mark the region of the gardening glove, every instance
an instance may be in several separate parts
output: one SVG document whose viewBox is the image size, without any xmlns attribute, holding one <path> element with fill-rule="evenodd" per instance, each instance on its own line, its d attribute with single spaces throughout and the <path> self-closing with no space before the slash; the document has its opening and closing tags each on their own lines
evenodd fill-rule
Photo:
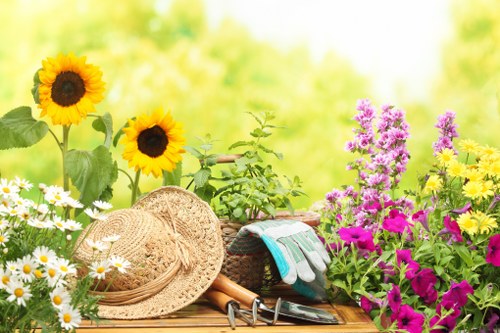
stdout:
<svg viewBox="0 0 500 333">
<path fill-rule="evenodd" d="M 228 252 L 238 254 L 256 252 L 263 247 L 262 241 L 272 254 L 284 283 L 290 284 L 300 293 L 308 297 L 316 299 L 322 299 L 326 298 L 325 287 L 325 281 L 323 275 L 330 261 L 327 251 L 310 226 L 299 221 L 287 220 L 267 220 L 267 221 L 252 223 L 241 228 L 235 239 L 228 248 Z"/>
</svg>

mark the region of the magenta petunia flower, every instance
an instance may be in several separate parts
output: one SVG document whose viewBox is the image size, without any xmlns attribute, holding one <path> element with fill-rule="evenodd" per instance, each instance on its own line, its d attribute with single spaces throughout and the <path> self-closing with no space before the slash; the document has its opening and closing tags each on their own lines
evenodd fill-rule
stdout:
<svg viewBox="0 0 500 333">
<path fill-rule="evenodd" d="M 399 233 L 403 233 L 409 226 L 406 215 L 405 215 L 398 210 L 394 209 L 389 212 L 389 216 L 385 218 L 382 224 L 382 228 L 390 232 Z"/>
<path fill-rule="evenodd" d="M 452 220 L 450 216 L 446 215 L 443 222 L 445 229 L 451 236 L 451 239 L 456 242 L 463 242 L 463 237 L 462 237 L 460 228 L 458 224 L 455 220 Z"/>
<path fill-rule="evenodd" d="M 414 311 L 412 307 L 406 304 L 401 306 L 399 312 L 395 315 L 395 320 L 397 320 L 397 325 L 398 329 L 403 329 L 410 333 L 421 333 L 423 329 L 423 326 L 425 319 L 424 315 Z"/>
<path fill-rule="evenodd" d="M 440 316 L 435 316 L 430 319 L 429 325 L 431 329 L 430 333 L 445 333 L 452 332 L 456 326 L 456 317 L 451 316 L 447 316 L 443 318 L 440 318 Z M 436 327 L 438 326 L 442 326 L 440 328 Z"/>
<path fill-rule="evenodd" d="M 371 232 L 360 227 L 352 227 L 348 228 L 340 228 L 338 232 L 339 236 L 343 240 L 348 244 L 353 243 L 361 250 L 367 250 L 371 252 L 375 251 L 375 246 L 373 240 L 373 236 Z"/>
<path fill-rule="evenodd" d="M 420 210 L 418 211 L 412 215 L 412 221 L 421 223 L 425 230 L 429 231 L 430 230 L 428 224 L 428 211 L 426 210 Z"/>
<path fill-rule="evenodd" d="M 388 293 L 387 295 L 388 301 L 389 306 L 394 313 L 400 312 L 399 311 L 402 301 L 400 290 L 399 286 L 393 284 L 392 288 Z"/>
<path fill-rule="evenodd" d="M 496 234 L 490 238 L 488 245 L 488 248 L 486 256 L 486 262 L 490 263 L 495 266 L 499 267 L 500 265 L 500 234 Z"/>
<path fill-rule="evenodd" d="M 367 297 L 363 296 L 361 296 L 360 302 L 360 306 L 368 315 L 374 307 L 374 303 L 370 301 Z"/>
<path fill-rule="evenodd" d="M 416 294 L 423 298 L 432 291 L 437 281 L 437 277 L 433 273 L 432 269 L 428 268 L 424 268 L 419 272 L 415 275 L 411 282 L 411 286 Z"/>
<path fill-rule="evenodd" d="M 468 300 L 468 294 L 473 294 L 474 290 L 470 284 L 465 280 L 461 281 L 463 282 L 458 283 L 452 282 L 451 285 L 450 290 L 443 294 L 441 304 L 444 308 L 449 309 L 460 307 L 464 306 Z"/>
<path fill-rule="evenodd" d="M 471 206 L 472 206 L 470 202 L 464 205 L 464 206 L 460 208 L 456 208 L 450 211 L 457 214 L 463 214 L 471 210 Z"/>
<path fill-rule="evenodd" d="M 419 266 L 418 262 L 414 261 L 411 256 L 411 250 L 396 250 L 396 256 L 398 267 L 402 267 L 401 266 L 402 263 L 406 264 L 406 270 L 405 275 L 407 279 L 413 279 L 415 275 L 418 271 L 420 268 L 420 264 Z"/>
</svg>

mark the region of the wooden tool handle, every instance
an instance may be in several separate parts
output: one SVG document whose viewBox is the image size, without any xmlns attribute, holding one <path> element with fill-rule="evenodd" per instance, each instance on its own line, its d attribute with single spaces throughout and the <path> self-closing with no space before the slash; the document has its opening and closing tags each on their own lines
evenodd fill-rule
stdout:
<svg viewBox="0 0 500 333">
<path fill-rule="evenodd" d="M 221 155 L 217 157 L 216 161 L 218 164 L 225 163 L 231 163 L 235 161 L 237 159 L 243 156 L 241 155 L 243 154 L 229 154 L 225 155 Z"/>
<path fill-rule="evenodd" d="M 212 303 L 217 306 L 225 313 L 227 313 L 229 303 L 233 302 L 235 303 L 237 307 L 237 303 L 230 297 L 224 293 L 220 291 L 216 290 L 212 288 L 210 288 L 204 293 L 204 297 L 206 298 Z"/>
<path fill-rule="evenodd" d="M 210 287 L 220 291 L 232 297 L 239 302 L 245 306 L 251 309 L 253 303 L 256 298 L 259 298 L 259 296 L 251 291 L 237 284 L 224 275 L 219 273 L 215 280 Z"/>
</svg>

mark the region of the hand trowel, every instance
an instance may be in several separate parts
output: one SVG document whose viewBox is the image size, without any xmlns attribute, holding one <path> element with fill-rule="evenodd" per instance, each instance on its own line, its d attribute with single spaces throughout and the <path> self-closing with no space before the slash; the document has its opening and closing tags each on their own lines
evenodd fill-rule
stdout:
<svg viewBox="0 0 500 333">
<path fill-rule="evenodd" d="M 267 313 L 275 317 L 277 310 L 279 316 L 285 317 L 322 324 L 338 324 L 338 321 L 333 314 L 327 311 L 320 309 L 291 302 L 285 300 L 281 300 L 281 305 L 279 309 L 271 308 L 264 304 L 263 299 L 257 294 L 237 284 L 222 274 L 219 274 L 211 286 L 212 288 L 220 291 L 232 297 L 246 307 L 251 308 L 255 303 L 257 307 L 263 314 Z"/>
</svg>

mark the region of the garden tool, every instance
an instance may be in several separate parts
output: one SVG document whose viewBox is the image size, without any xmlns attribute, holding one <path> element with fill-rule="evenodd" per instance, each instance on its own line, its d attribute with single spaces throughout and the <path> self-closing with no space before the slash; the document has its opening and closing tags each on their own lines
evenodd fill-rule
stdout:
<svg viewBox="0 0 500 333">
<path fill-rule="evenodd" d="M 337 318 L 329 312 L 324 310 L 287 301 L 280 299 L 275 308 L 271 308 L 264 304 L 263 299 L 257 294 L 237 284 L 222 274 L 219 274 L 211 285 L 211 288 L 220 291 L 249 308 L 257 308 L 263 314 L 272 315 L 273 319 L 271 323 L 275 323 L 279 316 L 322 324 L 337 324 L 338 322 Z"/>
<path fill-rule="evenodd" d="M 228 248 L 228 253 L 237 254 L 255 253 L 267 247 L 272 254 L 284 283 L 291 284 L 296 291 L 305 296 L 317 300 L 326 300 L 325 287 L 326 283 L 323 274 L 331 260 L 324 246 L 315 233 L 311 226 L 296 220 L 267 220 L 246 225 L 240 229 L 236 237 Z"/>
</svg>

